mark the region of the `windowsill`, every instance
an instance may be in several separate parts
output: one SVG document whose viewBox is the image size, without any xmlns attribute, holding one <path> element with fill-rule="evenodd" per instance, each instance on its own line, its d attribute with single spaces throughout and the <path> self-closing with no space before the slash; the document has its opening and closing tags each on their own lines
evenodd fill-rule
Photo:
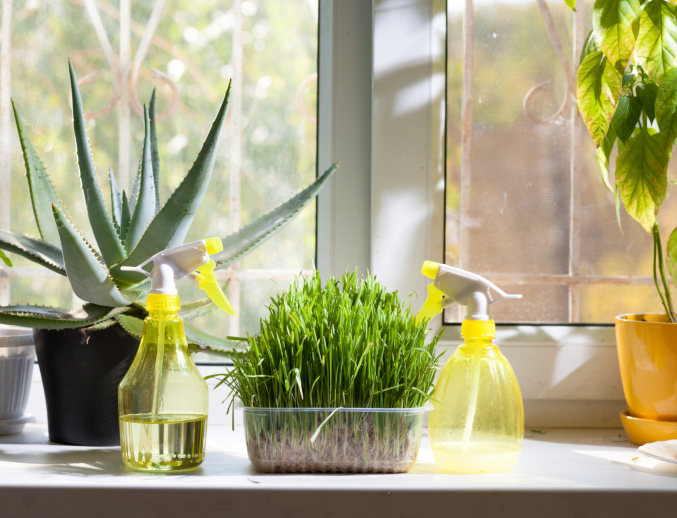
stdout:
<svg viewBox="0 0 677 518">
<path fill-rule="evenodd" d="M 87 511 L 106 509 L 106 516 L 126 512 L 139 513 L 155 508 L 204 516 L 270 515 L 273 510 L 289 516 L 377 515 L 382 516 L 433 516 L 436 510 L 457 516 L 479 512 L 483 515 L 520 516 L 550 516 L 548 509 L 566 508 L 565 516 L 578 516 L 597 508 L 595 515 L 655 515 L 677 501 L 677 465 L 642 457 L 619 429 L 550 429 L 539 433 L 528 430 L 522 455 L 515 469 L 507 473 L 480 475 L 445 474 L 436 467 L 425 434 L 422 441 L 418 460 L 411 472 L 399 475 L 265 474 L 256 472 L 248 461 L 242 427 L 209 426 L 206 461 L 198 470 L 178 475 L 145 475 L 124 468 L 118 448 L 89 448 L 60 445 L 48 442 L 46 424 L 27 425 L 23 434 L 0 437 L 0 507 L 4 516 L 37 516 L 46 509 L 53 509 L 52 516 L 79 516 Z"/>
</svg>

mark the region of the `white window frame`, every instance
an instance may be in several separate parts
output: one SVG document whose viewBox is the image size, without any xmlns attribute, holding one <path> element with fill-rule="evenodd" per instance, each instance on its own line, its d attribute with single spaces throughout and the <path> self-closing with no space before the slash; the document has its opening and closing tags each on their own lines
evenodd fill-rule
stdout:
<svg viewBox="0 0 677 518">
<path fill-rule="evenodd" d="M 419 273 L 424 260 L 444 261 L 444 189 L 446 52 L 445 47 L 446 19 L 445 0 L 320 0 L 319 100 L 318 155 L 319 171 L 340 158 L 342 167 L 318 198 L 317 264 L 324 277 L 355 267 L 376 274 L 390 289 L 419 295 L 412 300 L 415 311 L 423 304 L 428 280 Z M 619 427 L 618 413 L 625 409 L 613 326 L 549 325 L 499 325 L 496 342 L 511 363 L 520 382 L 528 427 L 558 426 Z M 440 346 L 444 361 L 461 341 L 459 325 L 446 325 Z M 443 326 L 440 315 L 432 322 L 436 330 Z"/>
</svg>

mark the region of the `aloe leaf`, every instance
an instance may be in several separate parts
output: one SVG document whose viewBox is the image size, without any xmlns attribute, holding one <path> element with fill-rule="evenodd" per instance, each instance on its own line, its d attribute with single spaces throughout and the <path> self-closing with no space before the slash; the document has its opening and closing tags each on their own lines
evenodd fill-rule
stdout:
<svg viewBox="0 0 677 518">
<path fill-rule="evenodd" d="M 615 69 L 600 50 L 587 56 L 579 68 L 577 78 L 577 102 L 582 117 L 595 143 L 599 147 L 608 129 L 619 99 L 622 81 L 622 74 Z"/>
<path fill-rule="evenodd" d="M 115 278 L 132 283 L 137 283 L 142 281 L 146 278 L 141 274 L 119 270 L 121 266 L 136 266 L 161 251 L 183 243 L 194 216 L 201 203 L 210 181 L 214 166 L 221 134 L 225 121 L 227 108 L 229 103 L 231 88 L 230 83 L 224 100 L 200 151 L 195 162 L 181 183 L 149 224 L 147 229 L 130 255 L 122 263 L 115 266 L 111 270 Z"/>
<path fill-rule="evenodd" d="M 630 138 L 625 144 L 624 150 L 618 154 L 616 170 L 616 183 L 620 191 L 620 195 L 627 212 L 644 227 L 647 232 L 651 233 L 659 209 L 665 198 L 667 186 L 667 170 L 668 157 L 663 147 L 662 140 L 659 134 L 652 134 L 645 128 L 641 128 L 637 135 Z"/>
<path fill-rule="evenodd" d="M 642 112 L 642 102 L 638 97 L 632 96 L 621 96 L 619 100 L 618 105 L 610 123 L 610 128 L 613 128 L 618 138 L 624 142 L 629 139 L 638 123 Z"/>
<path fill-rule="evenodd" d="M 237 231 L 222 239 L 224 249 L 213 257 L 216 263 L 216 269 L 222 269 L 239 260 L 261 243 L 270 238 L 283 228 L 303 209 L 307 206 L 329 180 L 340 165 L 337 161 L 314 182 L 286 202 Z"/>
<path fill-rule="evenodd" d="M 677 68 L 671 70 L 663 76 L 663 80 L 658 88 L 656 99 L 656 120 L 667 149 L 670 149 L 677 136 Z"/>
<path fill-rule="evenodd" d="M 208 298 L 204 298 L 193 302 L 182 305 L 179 314 L 183 319 L 190 320 L 205 315 L 216 309 L 217 306 Z"/>
<path fill-rule="evenodd" d="M 637 62 L 657 84 L 660 84 L 661 76 L 669 70 L 677 65 L 677 19 L 675 6 L 664 0 L 653 0 L 643 5 L 639 21 L 639 31 L 636 43 Z"/>
<path fill-rule="evenodd" d="M 119 236 L 116 230 L 104 199 L 92 156 L 87 136 L 84 113 L 81 96 L 74 69 L 69 60 L 69 68 L 72 92 L 73 112 L 73 122 L 82 188 L 87 208 L 89 219 L 95 238 L 105 262 L 109 266 L 123 260 L 125 256 L 125 251 Z"/>
<path fill-rule="evenodd" d="M 119 235 L 120 233 L 120 228 L 122 209 L 122 196 L 120 191 L 114 174 L 111 168 L 109 166 L 109 177 L 111 196 L 111 211 L 114 224 Z"/>
<path fill-rule="evenodd" d="M 11 261 L 4 252 L 0 249 L 0 259 L 6 266 L 11 268 L 13 265 Z"/>
<path fill-rule="evenodd" d="M 640 0 L 597 0 L 594 5 L 593 14 L 593 27 L 595 32 L 600 35 L 600 47 L 604 54 L 618 71 L 624 71 L 635 45 L 635 34 L 633 30 L 633 25 L 640 16 L 641 8 Z"/>
<path fill-rule="evenodd" d="M 43 241 L 55 246 L 59 245 L 59 237 L 52 214 L 51 205 L 56 204 L 61 205 L 61 201 L 32 143 L 28 137 L 26 131 L 13 101 L 12 105 L 19 138 L 21 144 L 26 172 L 33 210 L 38 228 Z"/>
<path fill-rule="evenodd" d="M 190 344 L 194 344 L 198 346 L 203 350 L 208 349 L 225 352 L 231 352 L 233 349 L 242 351 L 246 350 L 246 345 L 213 335 L 199 329 L 188 322 L 184 322 L 184 328 L 187 340 Z"/>
<path fill-rule="evenodd" d="M 0 230 L 0 249 L 11 252 L 26 258 L 62 275 L 66 276 L 66 272 L 62 253 L 60 249 L 46 242 L 39 240 L 20 234 Z"/>
<path fill-rule="evenodd" d="M 141 177 L 139 182 L 138 195 L 137 200 L 130 224 L 125 239 L 125 248 L 130 251 L 138 241 L 141 236 L 156 213 L 155 206 L 156 201 L 151 156 L 150 127 L 150 123 L 148 110 L 144 107 L 145 136 L 141 161 Z"/>
<path fill-rule="evenodd" d="M 605 136 L 601 146 L 597 150 L 597 160 L 600 173 L 603 182 L 606 188 L 613 194 L 614 190 L 611 185 L 609 179 L 609 160 L 617 137 L 612 125 Z"/>
<path fill-rule="evenodd" d="M 53 208 L 55 221 L 59 230 L 65 266 L 73 292 L 81 299 L 98 305 L 112 307 L 129 305 L 130 301 L 122 295 L 97 255 L 81 234 L 75 229 L 69 220 L 55 204 Z"/>
<path fill-rule="evenodd" d="M 143 163 L 143 154 L 139 160 L 137 172 L 132 189 L 131 196 L 129 199 L 130 211 L 132 216 L 136 208 L 136 204 L 138 199 L 139 193 L 139 188 L 141 183 L 141 179 Z"/>
<path fill-rule="evenodd" d="M 94 304 L 85 304 L 83 307 L 73 310 L 41 306 L 24 305 L 6 306 L 0 306 L 0 324 L 47 329 L 64 329 L 77 328 L 96 324 L 116 316 L 129 309 L 125 307 L 114 308 L 101 306 Z"/>
<path fill-rule="evenodd" d="M 154 88 L 151 96 L 149 108 L 151 144 L 151 152 L 153 176 L 155 186 L 156 206 L 156 213 L 160 208 L 160 193 L 159 189 L 160 167 L 159 147 L 158 146 L 156 123 L 156 89 Z"/>
<path fill-rule="evenodd" d="M 122 196 L 121 216 L 120 231 L 120 239 L 124 242 L 130 225 L 131 219 L 131 211 L 128 199 L 125 191 L 123 189 Z"/>
</svg>

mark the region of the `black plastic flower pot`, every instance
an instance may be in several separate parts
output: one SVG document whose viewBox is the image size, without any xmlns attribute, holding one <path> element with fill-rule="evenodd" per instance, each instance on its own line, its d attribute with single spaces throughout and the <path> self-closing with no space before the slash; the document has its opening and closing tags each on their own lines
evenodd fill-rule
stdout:
<svg viewBox="0 0 677 518">
<path fill-rule="evenodd" d="M 117 324 L 101 330 L 79 329 L 54 330 L 34 329 L 35 345 L 47 406 L 49 437 L 52 442 L 85 446 L 111 446 L 120 445 L 117 397 L 118 385 L 128 370 L 138 350 L 139 340 L 126 332 Z"/>
</svg>

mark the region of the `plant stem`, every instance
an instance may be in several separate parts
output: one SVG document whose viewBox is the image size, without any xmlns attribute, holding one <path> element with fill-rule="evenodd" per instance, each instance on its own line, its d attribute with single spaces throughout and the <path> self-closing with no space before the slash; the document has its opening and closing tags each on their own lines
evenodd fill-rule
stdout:
<svg viewBox="0 0 677 518">
<path fill-rule="evenodd" d="M 675 323 L 675 317 L 670 289 L 665 275 L 664 264 L 658 224 L 656 221 L 653 228 L 654 250 L 654 266 L 653 270 L 655 283 L 668 317 L 671 323 Z M 661 290 L 658 283 L 658 278 L 656 268 L 656 263 L 660 272 L 661 280 L 665 294 L 665 296 Z"/>
</svg>

